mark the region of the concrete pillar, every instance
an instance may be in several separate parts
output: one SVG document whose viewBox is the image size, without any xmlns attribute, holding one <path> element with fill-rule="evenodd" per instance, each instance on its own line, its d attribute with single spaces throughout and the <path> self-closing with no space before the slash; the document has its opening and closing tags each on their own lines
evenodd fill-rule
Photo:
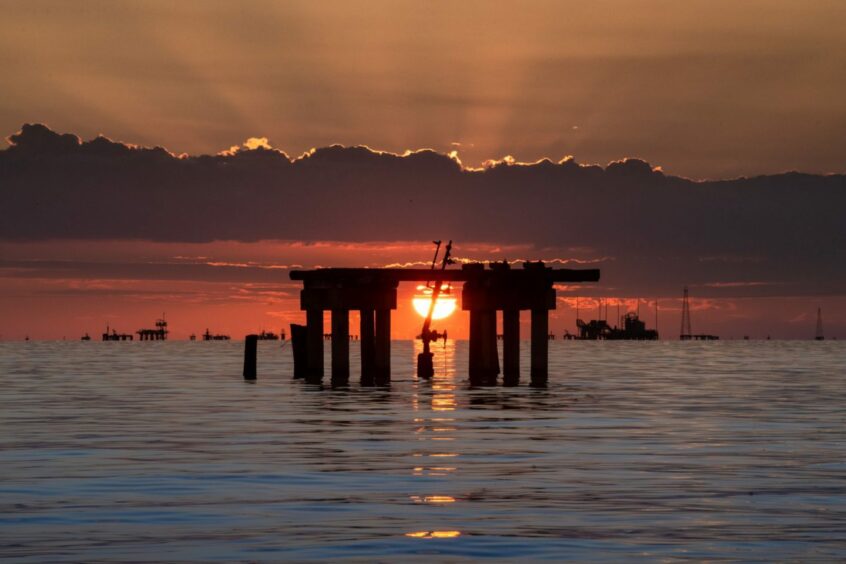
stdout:
<svg viewBox="0 0 846 564">
<path fill-rule="evenodd" d="M 307 338 L 307 327 L 302 325 L 295 324 L 291 324 L 290 328 L 291 332 L 291 342 L 293 354 L 294 366 L 294 373 L 293 377 L 297 379 L 306 377 L 308 365 Z"/>
<path fill-rule="evenodd" d="M 530 368 L 531 376 L 531 385 L 535 387 L 546 387 L 548 379 L 548 310 L 544 309 L 533 309 L 531 312 L 531 364 Z"/>
<path fill-rule="evenodd" d="M 376 367 L 375 384 L 381 386 L 385 386 L 390 383 L 391 373 L 391 309 L 378 309 L 375 313 L 375 363 Z"/>
<path fill-rule="evenodd" d="M 359 333 L 360 337 L 361 365 L 361 385 L 370 386 L 374 385 L 376 368 L 375 367 L 375 329 L 374 310 L 370 309 L 360 310 L 360 329 Z"/>
<path fill-rule="evenodd" d="M 481 314 L 482 348 L 482 355 L 483 369 L 485 385 L 496 385 L 497 378 L 500 372 L 499 361 L 496 337 L 496 310 L 485 310 Z"/>
<path fill-rule="evenodd" d="M 469 377 L 471 385 L 483 385 L 482 340 L 481 310 L 471 309 L 469 323 L 469 360 L 468 367 Z"/>
<path fill-rule="evenodd" d="M 323 352 L 323 311 L 318 309 L 310 309 L 306 311 L 307 323 L 307 358 L 308 356 L 306 379 L 308 383 L 317 384 L 322 383 L 324 367 Z"/>
<path fill-rule="evenodd" d="M 332 341 L 331 346 L 332 360 L 331 373 L 332 385 L 347 385 L 349 381 L 349 374 L 350 370 L 349 361 L 349 311 L 344 309 L 334 309 L 331 313 L 331 325 Z"/>
<path fill-rule="evenodd" d="M 245 336 L 245 352 L 243 376 L 245 380 L 256 380 L 257 376 L 257 350 L 258 336 L 254 334 Z"/>
<path fill-rule="evenodd" d="M 469 373 L 471 385 L 494 385 L 499 371 L 499 364 L 496 339 L 496 310 L 470 310 L 470 344 Z"/>
<path fill-rule="evenodd" d="M 503 384 L 506 386 L 515 386 L 519 384 L 520 362 L 519 364 L 520 344 L 520 314 L 519 310 L 513 309 L 503 310 Z"/>
</svg>

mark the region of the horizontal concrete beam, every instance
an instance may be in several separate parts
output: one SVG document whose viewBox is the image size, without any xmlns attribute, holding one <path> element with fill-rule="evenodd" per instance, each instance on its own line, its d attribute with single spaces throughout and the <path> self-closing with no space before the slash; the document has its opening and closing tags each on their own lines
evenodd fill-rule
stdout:
<svg viewBox="0 0 846 564">
<path fill-rule="evenodd" d="M 485 268 L 444 270 L 387 268 L 383 269 L 351 268 L 328 268 L 305 271 L 295 270 L 290 272 L 290 279 L 304 281 L 306 286 L 313 286 L 317 287 L 331 285 L 358 286 L 394 286 L 400 282 L 446 281 L 493 280 L 511 283 L 525 283 L 532 279 L 544 281 L 548 283 L 561 283 L 598 282 L 601 274 L 598 269 L 575 270 L 571 269 L 538 268 L 534 266 L 530 269 L 491 270 Z"/>
</svg>

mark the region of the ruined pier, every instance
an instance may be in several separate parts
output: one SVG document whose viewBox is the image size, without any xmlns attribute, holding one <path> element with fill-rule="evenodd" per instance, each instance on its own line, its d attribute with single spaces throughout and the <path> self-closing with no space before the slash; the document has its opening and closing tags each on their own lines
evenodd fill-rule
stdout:
<svg viewBox="0 0 846 564">
<path fill-rule="evenodd" d="M 304 368 L 295 366 L 295 374 L 302 376 L 310 383 L 321 383 L 324 376 L 324 311 L 331 311 L 331 379 L 333 385 L 346 385 L 349 380 L 349 312 L 355 310 L 360 312 L 361 382 L 365 385 L 386 385 L 390 383 L 391 311 L 397 308 L 397 289 L 400 282 L 462 282 L 461 307 L 470 314 L 469 379 L 473 385 L 494 385 L 500 371 L 497 345 L 497 312 L 503 312 L 503 385 L 517 385 L 519 381 L 520 311 L 531 311 L 531 339 L 530 372 L 532 386 L 545 386 L 548 378 L 548 316 L 550 310 L 556 309 L 555 283 L 595 282 L 599 280 L 599 270 L 551 269 L 542 262 L 526 262 L 521 269 L 513 269 L 506 263 L 491 263 L 487 268 L 481 263 L 466 264 L 456 270 L 402 269 L 328 268 L 306 271 L 291 271 L 290 279 L 303 282 L 300 298 L 301 309 L 306 312 L 305 340 Z"/>
</svg>

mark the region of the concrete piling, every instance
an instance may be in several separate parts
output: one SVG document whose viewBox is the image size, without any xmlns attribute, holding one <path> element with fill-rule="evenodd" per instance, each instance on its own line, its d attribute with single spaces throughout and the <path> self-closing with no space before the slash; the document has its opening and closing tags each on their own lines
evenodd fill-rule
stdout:
<svg viewBox="0 0 846 564">
<path fill-rule="evenodd" d="M 305 378 L 307 373 L 307 363 L 308 359 L 307 342 L 307 327 L 303 325 L 291 324 L 291 342 L 293 351 L 294 369 L 293 378 L 298 379 Z"/>
<path fill-rule="evenodd" d="M 245 351 L 243 376 L 245 380 L 257 380 L 257 355 L 258 335 L 250 334 L 245 337 Z"/>
<path fill-rule="evenodd" d="M 371 386 L 375 384 L 375 358 L 376 354 L 375 343 L 375 312 L 371 309 L 364 309 L 360 311 L 360 346 L 361 368 L 361 377 L 360 384 L 366 386 Z"/>
<path fill-rule="evenodd" d="M 385 386 L 390 383 L 391 375 L 391 309 L 377 309 L 375 315 L 375 363 L 376 385 L 381 386 Z"/>
<path fill-rule="evenodd" d="M 536 387 L 546 387 L 548 379 L 548 310 L 534 309 L 531 312 L 531 360 L 530 368 L 531 380 L 531 386 Z"/>
<path fill-rule="evenodd" d="M 332 333 L 331 352 L 332 359 L 331 372 L 331 380 L 333 386 L 340 386 L 347 385 L 349 381 L 350 366 L 349 365 L 349 314 L 348 310 L 342 309 L 333 309 L 331 313 L 331 329 Z"/>
<path fill-rule="evenodd" d="M 313 384 L 321 384 L 323 379 L 324 365 L 323 338 L 323 311 L 318 309 L 310 309 L 306 311 L 307 323 L 307 360 L 306 382 Z"/>
<path fill-rule="evenodd" d="M 519 385 L 520 371 L 520 361 L 519 357 L 520 353 L 520 314 L 519 310 L 513 309 L 503 310 L 503 384 L 506 386 L 514 386 Z"/>
</svg>

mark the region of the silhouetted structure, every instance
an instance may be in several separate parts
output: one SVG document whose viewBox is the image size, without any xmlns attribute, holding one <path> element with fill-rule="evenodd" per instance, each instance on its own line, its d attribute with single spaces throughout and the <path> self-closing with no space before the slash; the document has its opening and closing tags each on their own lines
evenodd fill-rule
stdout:
<svg viewBox="0 0 846 564">
<path fill-rule="evenodd" d="M 245 337 L 245 352 L 243 376 L 245 380 L 256 380 L 257 376 L 257 344 L 259 339 L 259 335 L 252 334 Z"/>
<path fill-rule="evenodd" d="M 81 337 L 81 341 L 90 341 L 91 339 L 91 338 L 87 332 Z"/>
<path fill-rule="evenodd" d="M 153 340 L 157 341 L 162 340 L 166 340 L 169 332 L 167 328 L 167 323 L 163 316 L 161 319 L 156 320 L 155 325 L 156 329 L 141 329 L 137 331 L 140 340 L 144 341 Z"/>
<path fill-rule="evenodd" d="M 815 340 L 824 340 L 823 325 L 821 311 L 821 307 L 818 307 L 816 325 Z"/>
<path fill-rule="evenodd" d="M 279 340 L 279 336 L 273 332 L 269 332 L 262 330 L 257 336 L 258 341 L 259 340 Z"/>
<path fill-rule="evenodd" d="M 211 334 L 208 327 L 205 332 L 202 336 L 204 341 L 211 341 L 230 340 L 230 336 L 223 334 Z"/>
<path fill-rule="evenodd" d="M 604 320 L 592 320 L 586 324 L 582 319 L 577 319 L 577 326 L 579 330 L 579 339 L 586 340 L 657 340 L 659 336 L 657 330 L 647 329 L 644 322 L 640 320 L 636 312 L 630 312 L 622 317 L 621 322 L 622 327 L 612 327 Z"/>
<path fill-rule="evenodd" d="M 112 329 L 107 325 L 106 331 L 102 335 L 102 341 L 133 341 L 133 334 L 119 333 L 118 334 L 116 330 Z"/>
<path fill-rule="evenodd" d="M 484 263 L 466 264 L 459 270 L 332 268 L 307 271 L 291 271 L 290 279 L 303 281 L 304 286 L 300 296 L 301 308 L 306 311 L 306 381 L 319 384 L 323 377 L 323 311 L 332 311 L 332 334 L 339 337 L 332 340 L 332 384 L 346 384 L 349 378 L 349 310 L 359 310 L 361 320 L 360 337 L 362 345 L 362 381 L 385 385 L 390 382 L 390 365 L 391 311 L 397 307 L 397 286 L 402 281 L 464 282 L 462 293 L 462 309 L 470 312 L 470 342 L 469 375 L 472 384 L 494 384 L 499 372 L 496 335 L 496 313 L 503 310 L 504 344 L 504 384 L 513 385 L 519 381 L 519 311 L 531 310 L 531 367 L 532 385 L 541 386 L 546 384 L 548 373 L 548 311 L 556 308 L 555 284 L 599 281 L 599 270 L 554 270 L 539 262 L 526 262 L 520 270 L 503 265 L 486 270 Z"/>
<path fill-rule="evenodd" d="M 692 336 L 689 302 L 689 294 L 688 287 L 684 285 L 683 292 L 683 297 L 682 312 L 680 336 L 680 340 L 689 340 Z"/>
<path fill-rule="evenodd" d="M 683 290 L 683 296 L 682 315 L 680 340 L 717 340 L 720 338 L 716 335 L 704 334 L 693 334 L 691 328 L 691 320 L 689 302 L 689 295 L 688 288 L 686 285 Z"/>
<path fill-rule="evenodd" d="M 446 342 L 446 334 L 441 335 L 435 330 L 430 329 L 434 312 L 439 296 L 444 289 L 444 285 L 439 281 L 432 282 L 430 287 L 428 280 L 426 286 L 431 288 L 431 295 L 429 299 L 429 305 L 419 338 L 423 341 L 423 351 L 418 354 L 417 365 L 417 376 L 423 378 L 432 378 L 434 374 L 433 354 L 430 349 L 430 343 L 442 337 Z M 452 240 L 446 246 L 440 270 L 445 270 L 448 265 L 453 263 L 451 258 Z M 436 246 L 431 268 L 434 272 L 442 240 L 432 241 Z"/>
<path fill-rule="evenodd" d="M 291 324 L 291 338 L 294 362 L 294 379 L 306 378 L 308 357 L 307 354 L 307 330 L 306 326 L 297 324 Z M 362 364 L 364 364 L 364 357 L 367 352 L 362 345 L 361 355 L 362 357 Z"/>
</svg>

